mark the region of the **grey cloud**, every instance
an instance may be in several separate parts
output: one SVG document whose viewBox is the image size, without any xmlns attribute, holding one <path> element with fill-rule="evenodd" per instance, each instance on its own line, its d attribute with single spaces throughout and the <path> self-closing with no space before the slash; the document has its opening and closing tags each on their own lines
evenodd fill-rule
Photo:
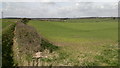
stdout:
<svg viewBox="0 0 120 68">
<path fill-rule="evenodd" d="M 39 18 L 44 17 L 44 18 L 47 17 L 45 18 L 50 17 L 78 17 L 91 16 L 95 17 L 96 16 L 117 16 L 117 5 L 115 1 L 115 3 L 109 2 L 106 3 L 102 2 L 73 2 L 75 3 L 69 2 L 18 2 L 10 3 L 12 2 L 5 3 L 4 1 L 3 6 L 4 17 L 5 16 L 14 16 L 18 17 L 16 16 L 23 17 L 41 17 Z"/>
</svg>

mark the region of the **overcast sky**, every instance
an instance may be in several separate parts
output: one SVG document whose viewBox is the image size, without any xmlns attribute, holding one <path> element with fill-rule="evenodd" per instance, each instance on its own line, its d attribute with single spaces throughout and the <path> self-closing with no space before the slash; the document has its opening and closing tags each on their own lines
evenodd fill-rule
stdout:
<svg viewBox="0 0 120 68">
<path fill-rule="evenodd" d="M 116 2 L 120 1 L 120 0 L 2 0 L 3 3 L 4 2 Z M 1 1 L 1 0 L 0 0 L 0 1 Z"/>
<path fill-rule="evenodd" d="M 118 16 L 118 0 L 102 0 L 99 2 L 94 2 L 95 0 L 87 2 L 81 2 L 83 1 L 78 2 L 75 0 L 71 2 L 54 2 L 49 0 L 43 0 L 46 1 L 47 2 L 37 2 L 37 0 L 33 2 L 9 2 L 10 0 L 7 1 L 2 3 L 2 8 L 1 6 L 0 4 L 0 9 L 1 7 L 3 12 L 3 16 L 6 17 L 29 17 L 44 18 L 53 18 L 68 17 L 72 18 L 77 17 L 101 17 L 108 16 L 106 17 L 110 16 L 108 17 Z M 42 0 L 40 0 L 42 1 L 44 1 Z"/>
</svg>

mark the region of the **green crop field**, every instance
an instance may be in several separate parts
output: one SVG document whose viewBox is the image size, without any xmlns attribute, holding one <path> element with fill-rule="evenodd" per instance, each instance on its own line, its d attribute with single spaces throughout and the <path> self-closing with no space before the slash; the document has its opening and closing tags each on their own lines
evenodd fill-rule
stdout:
<svg viewBox="0 0 120 68">
<path fill-rule="evenodd" d="M 39 33 L 41 35 L 45 38 L 47 39 L 54 44 L 60 47 L 60 49 L 56 51 L 59 55 L 59 57 L 55 57 L 51 59 L 45 59 L 43 60 L 47 63 L 52 63 L 52 65 L 78 65 L 82 66 L 87 65 L 103 65 L 103 66 L 107 65 L 111 66 L 118 65 L 118 58 L 117 60 L 118 54 L 118 24 L 117 19 L 108 18 L 102 19 L 97 18 L 99 19 L 73 19 L 69 20 L 69 19 L 65 21 L 46 21 L 34 20 L 30 20 L 28 24 L 34 27 Z"/>
</svg>

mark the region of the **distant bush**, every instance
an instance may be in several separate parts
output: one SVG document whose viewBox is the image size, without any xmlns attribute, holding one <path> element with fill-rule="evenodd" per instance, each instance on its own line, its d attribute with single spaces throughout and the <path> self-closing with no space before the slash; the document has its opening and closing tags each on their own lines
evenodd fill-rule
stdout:
<svg viewBox="0 0 120 68">
<path fill-rule="evenodd" d="M 114 16 L 113 19 L 116 19 Z"/>
<path fill-rule="evenodd" d="M 22 23 L 27 24 L 28 23 L 30 19 L 26 18 L 22 18 L 21 21 Z"/>
</svg>

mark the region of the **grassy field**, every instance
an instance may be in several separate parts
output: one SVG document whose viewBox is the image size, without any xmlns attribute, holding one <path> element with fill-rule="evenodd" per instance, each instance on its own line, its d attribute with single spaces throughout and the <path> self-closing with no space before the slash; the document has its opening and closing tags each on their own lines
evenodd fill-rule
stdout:
<svg viewBox="0 0 120 68">
<path fill-rule="evenodd" d="M 46 59 L 43 59 L 44 62 L 49 65 L 52 64 L 53 66 L 56 65 L 67 65 L 82 66 L 86 65 L 90 66 L 97 65 L 103 65 L 103 66 L 107 65 L 111 66 L 118 65 L 118 58 L 117 60 L 118 54 L 118 24 L 117 20 L 112 19 L 108 18 L 104 19 L 79 19 L 67 20 L 63 22 L 51 21 L 45 21 L 35 20 L 31 20 L 28 24 L 36 28 L 40 35 L 41 35 L 47 39 L 51 42 L 60 47 L 60 48 L 57 52 L 59 56 L 59 57 L 50 58 Z"/>
<path fill-rule="evenodd" d="M 2 29 L 3 29 L 9 25 L 16 22 L 18 19 L 3 19 L 1 23 L 2 23 Z"/>
</svg>

